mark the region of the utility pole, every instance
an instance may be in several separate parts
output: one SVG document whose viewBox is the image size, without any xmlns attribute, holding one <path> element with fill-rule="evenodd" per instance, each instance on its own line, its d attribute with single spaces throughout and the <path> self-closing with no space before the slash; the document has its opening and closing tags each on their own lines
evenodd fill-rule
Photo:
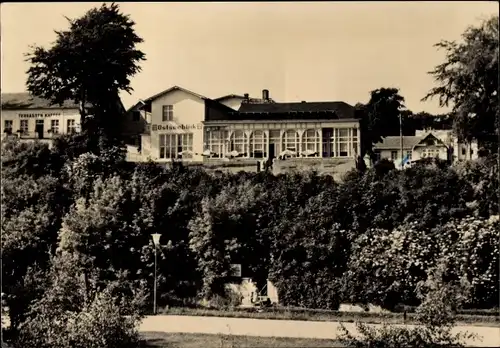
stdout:
<svg viewBox="0 0 500 348">
<path fill-rule="evenodd" d="M 403 169 L 403 159 L 404 161 L 403 152 L 403 140 L 402 123 L 402 116 L 400 111 L 399 115 L 400 131 L 400 142 L 401 160 L 401 169 Z"/>
</svg>

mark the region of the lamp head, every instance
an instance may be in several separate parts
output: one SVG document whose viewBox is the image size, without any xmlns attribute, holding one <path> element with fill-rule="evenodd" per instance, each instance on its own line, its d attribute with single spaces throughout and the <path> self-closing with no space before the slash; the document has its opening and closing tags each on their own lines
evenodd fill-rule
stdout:
<svg viewBox="0 0 500 348">
<path fill-rule="evenodd" d="M 159 246 L 160 242 L 159 244 L 160 240 L 161 234 L 157 233 L 151 235 L 155 246 Z"/>
</svg>

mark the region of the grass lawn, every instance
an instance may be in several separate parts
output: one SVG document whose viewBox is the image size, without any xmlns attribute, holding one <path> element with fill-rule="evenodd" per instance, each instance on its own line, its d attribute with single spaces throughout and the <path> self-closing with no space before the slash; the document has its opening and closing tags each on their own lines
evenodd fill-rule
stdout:
<svg viewBox="0 0 500 348">
<path fill-rule="evenodd" d="M 289 338 L 257 337 L 245 336 L 198 334 L 173 333 L 147 332 L 142 334 L 145 340 L 145 348 L 224 348 L 252 348 L 299 347 L 320 347 L 324 348 L 331 347 L 341 347 L 336 341 L 321 339 Z"/>
</svg>

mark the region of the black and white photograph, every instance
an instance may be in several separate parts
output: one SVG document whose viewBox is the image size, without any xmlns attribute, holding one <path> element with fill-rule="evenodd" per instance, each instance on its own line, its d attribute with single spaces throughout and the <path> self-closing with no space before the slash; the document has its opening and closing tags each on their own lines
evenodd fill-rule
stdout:
<svg viewBox="0 0 500 348">
<path fill-rule="evenodd" d="M 1 88 L 1 348 L 300 348 L 500 347 L 500 194 L 499 5 L 497 1 L 309 1 L 187 2 L 7 2 L 0 4 Z"/>
</svg>

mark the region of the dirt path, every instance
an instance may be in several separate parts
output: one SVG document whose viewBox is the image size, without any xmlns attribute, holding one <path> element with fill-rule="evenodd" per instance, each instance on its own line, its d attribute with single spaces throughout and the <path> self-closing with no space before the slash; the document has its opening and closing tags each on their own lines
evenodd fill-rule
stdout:
<svg viewBox="0 0 500 348">
<path fill-rule="evenodd" d="M 259 319 L 214 317 L 161 315 L 162 316 L 150 316 L 145 318 L 140 327 L 140 331 L 144 332 L 149 331 L 154 331 L 172 333 L 185 333 L 226 334 L 252 336 L 275 337 L 316 338 L 335 339 L 338 333 L 339 323 L 335 322 L 296 321 L 290 320 L 269 320 Z M 500 347 L 500 328 L 473 326 L 459 326 L 454 329 L 457 331 L 467 331 L 470 333 L 474 333 L 482 337 L 482 341 L 467 342 L 467 346 L 486 347 Z M 343 323 L 347 329 L 356 331 L 354 323 Z"/>
</svg>

